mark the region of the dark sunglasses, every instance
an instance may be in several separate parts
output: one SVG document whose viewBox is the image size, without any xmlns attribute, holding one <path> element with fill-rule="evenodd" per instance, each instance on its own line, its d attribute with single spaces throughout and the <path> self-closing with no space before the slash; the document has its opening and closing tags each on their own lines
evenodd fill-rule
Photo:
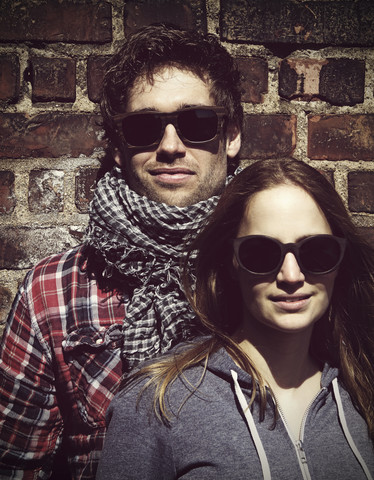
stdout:
<svg viewBox="0 0 374 480">
<path fill-rule="evenodd" d="M 205 143 L 213 140 L 217 137 L 221 130 L 223 118 L 227 116 L 227 112 L 224 107 L 206 106 L 185 108 L 171 113 L 152 112 L 148 111 L 120 114 L 113 116 L 115 123 L 119 125 L 119 130 L 128 147 L 150 147 L 159 144 L 164 134 L 164 130 L 168 124 L 173 124 L 180 138 L 184 143 L 197 144 Z"/>
<path fill-rule="evenodd" d="M 337 269 L 343 258 L 346 245 L 346 240 L 335 236 L 322 234 L 310 236 L 296 243 L 290 243 L 284 244 L 273 238 L 261 235 L 252 235 L 238 238 L 233 241 L 235 255 L 240 267 L 254 275 L 268 275 L 278 273 L 284 260 L 286 254 L 289 252 L 293 253 L 302 272 L 307 274 L 320 275 L 327 274 Z"/>
</svg>

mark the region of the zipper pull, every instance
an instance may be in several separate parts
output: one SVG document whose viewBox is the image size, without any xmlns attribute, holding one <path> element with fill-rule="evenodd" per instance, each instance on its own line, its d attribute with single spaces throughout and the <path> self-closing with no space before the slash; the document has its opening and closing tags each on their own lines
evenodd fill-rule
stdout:
<svg viewBox="0 0 374 480">
<path fill-rule="evenodd" d="M 306 455 L 303 446 L 303 444 L 300 440 L 296 442 L 297 449 L 298 449 L 301 462 L 305 464 L 307 463 Z"/>
</svg>

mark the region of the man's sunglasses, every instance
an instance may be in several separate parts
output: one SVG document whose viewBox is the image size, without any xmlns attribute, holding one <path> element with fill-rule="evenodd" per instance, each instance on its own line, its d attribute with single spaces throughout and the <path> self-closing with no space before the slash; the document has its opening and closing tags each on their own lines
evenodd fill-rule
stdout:
<svg viewBox="0 0 374 480">
<path fill-rule="evenodd" d="M 141 112 L 127 113 L 115 115 L 113 118 L 118 127 L 121 134 L 128 147 L 141 148 L 150 147 L 159 144 L 164 134 L 164 130 L 168 124 L 173 124 L 181 140 L 185 143 L 194 145 L 202 144 L 214 140 L 220 133 L 223 121 L 223 118 L 227 116 L 227 112 L 224 107 L 206 106 L 185 108 L 171 113 L 166 113 L 147 111 Z"/>
<path fill-rule="evenodd" d="M 293 253 L 303 274 L 322 275 L 327 274 L 337 269 L 343 258 L 347 240 L 330 235 L 316 235 L 310 236 L 296 243 L 290 243 L 284 244 L 273 238 L 261 235 L 251 235 L 238 238 L 233 241 L 235 255 L 240 267 L 254 275 L 268 275 L 278 273 L 284 260 L 286 254 L 289 252 Z"/>
</svg>

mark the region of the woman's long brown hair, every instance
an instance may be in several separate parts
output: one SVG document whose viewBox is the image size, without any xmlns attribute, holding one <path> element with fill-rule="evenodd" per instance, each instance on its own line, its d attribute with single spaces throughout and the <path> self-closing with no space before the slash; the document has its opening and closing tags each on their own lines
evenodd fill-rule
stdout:
<svg viewBox="0 0 374 480">
<path fill-rule="evenodd" d="M 264 383 L 250 359 L 231 338 L 241 319 L 242 300 L 238 285 L 230 274 L 233 253 L 231 244 L 236 235 L 248 201 L 257 192 L 283 184 L 293 184 L 302 188 L 312 196 L 324 214 L 334 234 L 347 239 L 347 249 L 336 279 L 329 311 L 315 325 L 310 346 L 312 354 L 320 361 L 338 367 L 340 379 L 350 394 L 353 402 L 367 422 L 370 437 L 374 442 L 374 250 L 362 237 L 350 217 L 341 199 L 329 181 L 319 172 L 305 163 L 292 159 L 273 159 L 260 161 L 248 167 L 234 178 L 227 187 L 209 221 L 189 250 L 185 266 L 197 254 L 194 264 L 194 272 L 186 268 L 184 276 L 187 297 L 201 322 L 203 330 L 211 335 L 205 338 L 147 365 L 127 380 L 126 385 L 146 376 L 150 379 L 146 385 L 155 387 L 154 408 L 160 418 L 168 421 L 169 417 L 166 401 L 166 393 L 169 385 L 188 368 L 199 364 L 206 365 L 209 355 L 223 346 L 244 370 L 252 375 L 253 388 L 252 401 L 258 387 L 260 391 L 262 417 L 266 405 Z"/>
</svg>

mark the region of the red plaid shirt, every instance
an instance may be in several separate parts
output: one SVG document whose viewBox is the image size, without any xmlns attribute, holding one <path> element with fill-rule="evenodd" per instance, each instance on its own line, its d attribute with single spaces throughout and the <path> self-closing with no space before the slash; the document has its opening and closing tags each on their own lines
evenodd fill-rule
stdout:
<svg viewBox="0 0 374 480">
<path fill-rule="evenodd" d="M 0 358 L 0 478 L 15 479 L 47 479 L 51 474 L 55 453 L 62 447 L 66 454 L 71 474 L 74 479 L 90 479 L 94 477 L 105 434 L 105 412 L 118 387 L 122 371 L 120 356 L 121 330 L 126 308 L 116 296 L 99 290 L 95 281 L 89 280 L 79 266 L 81 251 L 79 246 L 67 252 L 45 259 L 28 273 L 18 293 L 8 320 L 1 347 Z"/>
</svg>

